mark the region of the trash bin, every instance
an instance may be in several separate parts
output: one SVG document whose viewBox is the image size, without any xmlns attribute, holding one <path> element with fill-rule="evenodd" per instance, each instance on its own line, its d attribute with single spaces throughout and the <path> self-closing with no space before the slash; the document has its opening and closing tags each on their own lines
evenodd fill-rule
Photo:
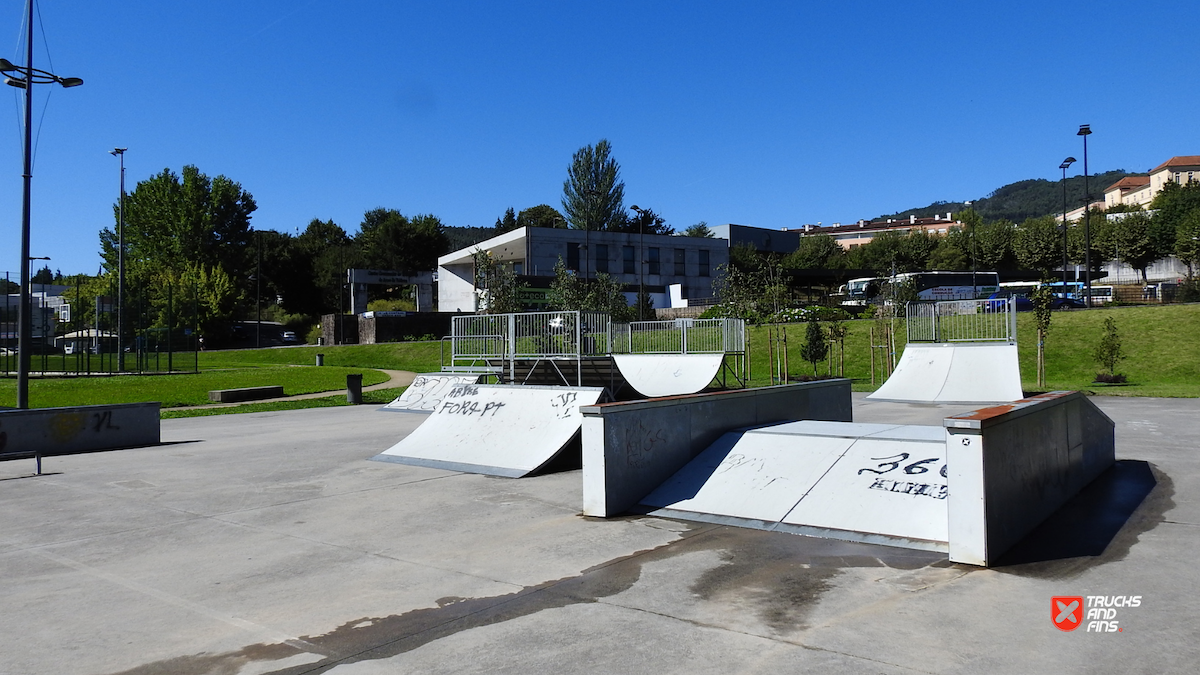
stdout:
<svg viewBox="0 0 1200 675">
<path fill-rule="evenodd" d="M 324 353 L 316 353 L 316 366 L 324 366 Z"/>
<path fill-rule="evenodd" d="M 347 401 L 350 405 L 362 404 L 362 374 L 348 374 L 346 379 Z"/>
</svg>

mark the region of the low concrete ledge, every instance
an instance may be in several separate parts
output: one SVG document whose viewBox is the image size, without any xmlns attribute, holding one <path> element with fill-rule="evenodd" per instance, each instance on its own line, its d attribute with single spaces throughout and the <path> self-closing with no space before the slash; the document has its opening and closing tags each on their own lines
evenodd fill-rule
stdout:
<svg viewBox="0 0 1200 675">
<path fill-rule="evenodd" d="M 51 455 L 153 445 L 160 443 L 160 402 L 37 409 L 0 410 L 0 456 L 31 456 L 37 452 L 46 455 Z"/>
<path fill-rule="evenodd" d="M 945 418 L 948 478 L 949 556 L 951 561 L 986 566 L 994 563 L 1010 548 L 1115 462 L 1115 427 L 1112 421 L 1082 393 L 1061 391 Z"/>
<path fill-rule="evenodd" d="M 585 515 L 607 517 L 626 512 L 726 432 L 743 427 L 798 420 L 852 421 L 851 380 L 837 379 L 740 390 L 684 395 L 582 407 L 583 469 L 583 509 Z"/>
<path fill-rule="evenodd" d="M 209 401 L 221 403 L 232 403 L 284 397 L 283 387 L 278 385 L 265 386 L 208 391 Z"/>
</svg>

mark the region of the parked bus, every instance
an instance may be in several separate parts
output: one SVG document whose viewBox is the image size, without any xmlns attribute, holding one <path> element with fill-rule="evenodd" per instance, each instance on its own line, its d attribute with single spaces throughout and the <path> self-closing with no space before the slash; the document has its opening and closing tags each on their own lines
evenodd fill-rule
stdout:
<svg viewBox="0 0 1200 675">
<path fill-rule="evenodd" d="M 999 289 L 998 272 L 961 272 L 931 271 L 902 273 L 892 277 L 870 277 L 851 280 L 839 290 L 844 299 L 843 304 L 861 306 L 878 299 L 887 283 L 902 284 L 911 283 L 920 300 L 946 300 L 987 298 Z"/>
<path fill-rule="evenodd" d="M 1114 300 L 1114 293 L 1113 286 L 1109 285 L 1092 285 L 1090 289 L 1091 304 L 1094 305 L 1106 304 Z M 1080 294 L 1081 299 L 1088 297 L 1088 288 L 1083 288 Z"/>
</svg>

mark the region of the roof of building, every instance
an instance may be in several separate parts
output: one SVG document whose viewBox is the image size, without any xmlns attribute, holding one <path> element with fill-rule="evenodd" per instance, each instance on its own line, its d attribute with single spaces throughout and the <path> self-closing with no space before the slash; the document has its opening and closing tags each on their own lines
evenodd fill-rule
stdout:
<svg viewBox="0 0 1200 675">
<path fill-rule="evenodd" d="M 1200 155 L 1195 155 L 1191 156 L 1175 156 L 1156 167 L 1150 172 L 1153 173 L 1167 167 L 1200 166 Z"/>
<path fill-rule="evenodd" d="M 961 221 L 940 216 L 919 218 L 900 218 L 870 221 L 861 220 L 854 223 L 842 224 L 836 224 L 829 226 L 815 227 L 803 234 L 811 235 L 818 234 L 841 235 L 854 232 L 875 232 L 891 230 L 906 230 L 916 228 L 926 229 L 931 226 L 954 226 L 961 225 Z"/>
<path fill-rule="evenodd" d="M 1104 190 L 1105 193 L 1120 189 L 1128 190 L 1143 187 L 1149 184 L 1150 180 L 1149 176 L 1129 176 L 1119 180 Z"/>
</svg>

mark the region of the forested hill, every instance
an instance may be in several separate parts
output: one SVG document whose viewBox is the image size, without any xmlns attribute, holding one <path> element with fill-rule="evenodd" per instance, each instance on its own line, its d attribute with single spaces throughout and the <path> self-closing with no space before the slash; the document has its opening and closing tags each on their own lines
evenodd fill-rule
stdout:
<svg viewBox="0 0 1200 675">
<path fill-rule="evenodd" d="M 1031 179 L 1008 184 L 996 190 L 987 196 L 973 201 L 969 206 L 974 209 L 987 221 L 1006 219 L 1018 224 L 1028 218 L 1060 213 L 1063 209 L 1063 195 L 1062 182 L 1042 179 Z M 958 212 L 969 207 L 965 202 L 949 202 L 939 201 L 922 208 L 909 209 L 895 214 L 882 215 L 879 219 L 907 217 L 911 215 L 927 217 L 948 212 Z M 1103 190 L 1124 177 L 1135 175 L 1147 175 L 1117 170 L 1088 176 L 1088 188 L 1094 202 L 1103 199 Z M 1084 176 L 1067 178 L 1068 209 L 1074 209 L 1083 205 L 1084 195 Z"/>
</svg>

